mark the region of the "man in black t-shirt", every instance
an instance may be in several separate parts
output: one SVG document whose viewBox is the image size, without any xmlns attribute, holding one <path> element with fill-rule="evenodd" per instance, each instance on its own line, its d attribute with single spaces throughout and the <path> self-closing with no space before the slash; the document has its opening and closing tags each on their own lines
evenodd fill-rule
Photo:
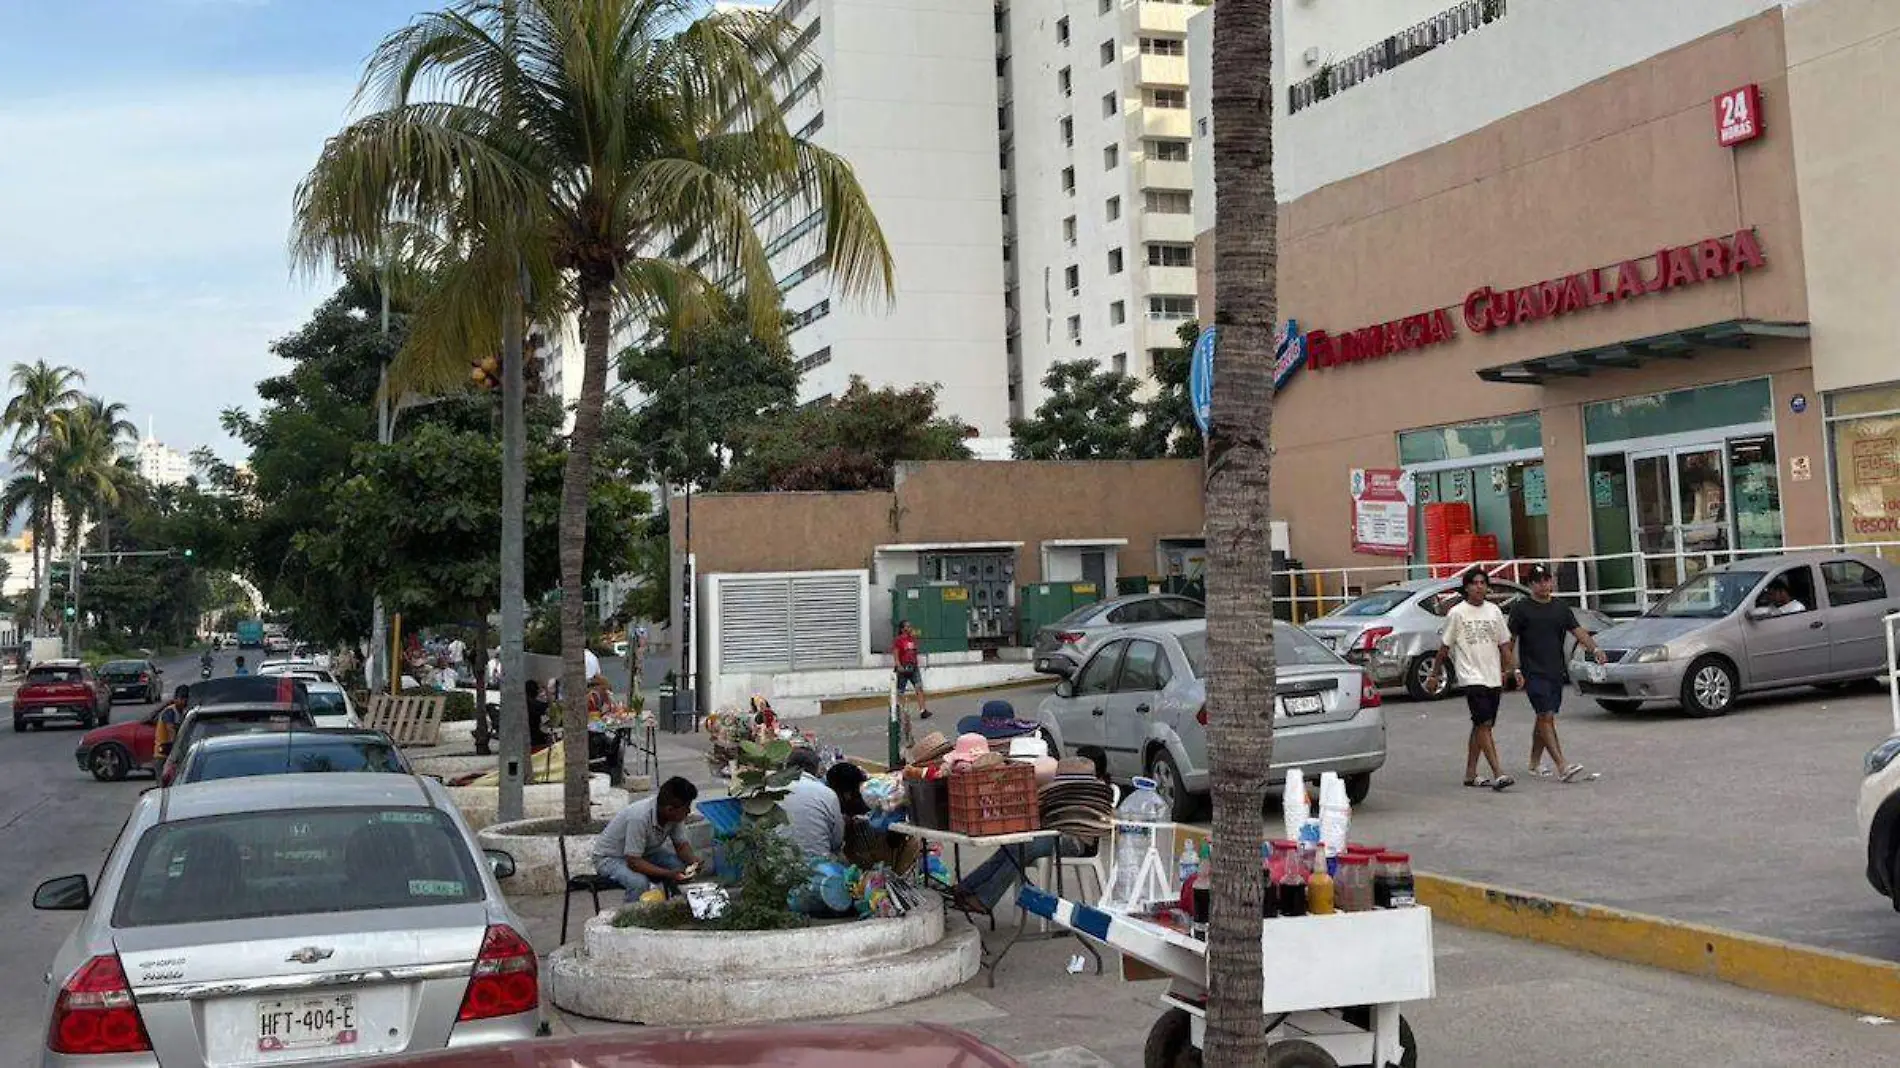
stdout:
<svg viewBox="0 0 1900 1068">
<path fill-rule="evenodd" d="M 1517 681 L 1527 695 L 1536 716 L 1530 759 L 1530 772 L 1535 776 L 1543 776 L 1542 757 L 1547 750 L 1562 781 L 1573 782 L 1585 774 L 1583 764 L 1566 762 L 1557 734 L 1556 722 L 1567 678 L 1564 652 L 1565 636 L 1574 636 L 1581 647 L 1591 653 L 1600 665 L 1608 659 L 1580 623 L 1569 606 L 1554 599 L 1555 577 L 1543 564 L 1534 564 L 1525 571 L 1532 595 L 1512 604 L 1507 620 L 1515 651 Z"/>
</svg>

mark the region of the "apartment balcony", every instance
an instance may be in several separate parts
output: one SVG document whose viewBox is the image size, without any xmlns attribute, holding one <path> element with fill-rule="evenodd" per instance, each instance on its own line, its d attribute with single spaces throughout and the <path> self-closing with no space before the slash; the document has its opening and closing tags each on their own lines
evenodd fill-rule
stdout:
<svg viewBox="0 0 1900 1068">
<path fill-rule="evenodd" d="M 1172 267 L 1144 266 L 1143 283 L 1146 294 L 1152 295 L 1168 295 L 1191 296 L 1197 294 L 1197 279 L 1195 267 Z M 1192 316 L 1180 316 L 1187 319 Z"/>
<path fill-rule="evenodd" d="M 1137 85 L 1145 87 L 1160 87 L 1183 88 L 1189 86 L 1189 68 L 1186 56 L 1171 56 L 1147 54 L 1140 54 L 1135 59 Z"/>
<path fill-rule="evenodd" d="M 1181 344 L 1178 332 L 1182 324 L 1193 317 L 1177 315 L 1145 316 L 1138 327 L 1138 337 L 1141 350 L 1178 348 Z"/>
<path fill-rule="evenodd" d="M 1139 225 L 1141 240 L 1145 243 L 1193 244 L 1195 240 L 1193 214 L 1183 213 L 1178 214 L 1144 211 L 1141 215 Z"/>
<path fill-rule="evenodd" d="M 1148 106 L 1132 108 L 1134 139 L 1149 138 L 1187 139 L 1192 136 L 1192 116 L 1187 108 L 1164 108 Z"/>
<path fill-rule="evenodd" d="M 1144 190 L 1155 189 L 1188 191 L 1193 189 L 1193 177 L 1192 164 L 1185 161 L 1175 161 L 1143 159 L 1138 166 L 1139 188 Z"/>
<path fill-rule="evenodd" d="M 1199 11 L 1201 5 L 1193 3 L 1161 3 L 1144 0 L 1138 4 L 1138 26 L 1141 31 L 1180 34 L 1186 34 L 1188 18 Z"/>
</svg>

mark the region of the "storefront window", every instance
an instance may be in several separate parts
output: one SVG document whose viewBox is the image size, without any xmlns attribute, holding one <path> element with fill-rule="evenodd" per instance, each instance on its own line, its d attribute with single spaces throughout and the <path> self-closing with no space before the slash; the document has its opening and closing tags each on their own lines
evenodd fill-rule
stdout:
<svg viewBox="0 0 1900 1068">
<path fill-rule="evenodd" d="M 1586 405 L 1584 413 L 1585 441 L 1590 444 L 1655 437 L 1737 425 L 1773 422 L 1772 397 L 1768 379 L 1746 381 L 1622 399 Z"/>
<path fill-rule="evenodd" d="M 1729 473 L 1734 492 L 1734 509 L 1738 549 L 1744 552 L 1777 550 L 1781 548 L 1783 526 L 1779 490 L 1775 440 L 1771 434 L 1752 437 L 1732 439 L 1729 443 Z"/>
<path fill-rule="evenodd" d="M 1398 435 L 1401 465 L 1413 465 L 1542 448 L 1541 421 L 1539 413 L 1525 413 L 1491 420 L 1402 432 Z"/>
<path fill-rule="evenodd" d="M 1888 386 L 1836 394 L 1828 397 L 1829 443 L 1835 482 L 1836 507 L 1843 541 L 1858 544 L 1900 542 L 1900 386 Z"/>
</svg>

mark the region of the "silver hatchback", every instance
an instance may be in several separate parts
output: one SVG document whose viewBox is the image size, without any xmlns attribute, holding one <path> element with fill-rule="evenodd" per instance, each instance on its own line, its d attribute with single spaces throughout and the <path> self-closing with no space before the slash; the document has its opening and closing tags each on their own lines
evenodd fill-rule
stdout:
<svg viewBox="0 0 1900 1068">
<path fill-rule="evenodd" d="M 337 1061 L 533 1037 L 540 1020 L 537 957 L 495 882 L 514 868 L 506 854 L 484 855 L 439 783 L 393 774 L 324 774 L 235 779 L 154 790 L 141 796 L 104 865 L 96 888 L 81 874 L 49 880 L 35 891 L 35 907 L 86 912 L 49 969 L 43 1066 L 215 1066 Z"/>
<path fill-rule="evenodd" d="M 1056 622 L 1039 628 L 1034 637 L 1034 670 L 1046 674 L 1071 676 L 1105 635 L 1125 627 L 1205 618 L 1205 604 L 1191 598 L 1170 594 L 1135 594 L 1092 603 L 1078 608 Z"/>
<path fill-rule="evenodd" d="M 1709 569 L 1674 590 L 1642 616 L 1595 635 L 1611 663 L 1574 661 L 1569 668 L 1581 691 L 1612 712 L 1634 711 L 1648 701 L 1678 701 L 1685 712 L 1699 717 L 1724 715 L 1741 692 L 1804 685 L 1829 686 L 1881 676 L 1886 666 L 1882 616 L 1900 609 L 1900 569 L 1871 555 L 1818 552 L 1757 557 Z"/>
</svg>

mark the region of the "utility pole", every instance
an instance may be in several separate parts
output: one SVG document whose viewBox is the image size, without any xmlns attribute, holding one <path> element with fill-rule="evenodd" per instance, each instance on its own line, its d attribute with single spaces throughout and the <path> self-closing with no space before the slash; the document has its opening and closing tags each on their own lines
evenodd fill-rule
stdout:
<svg viewBox="0 0 1900 1068">
<path fill-rule="evenodd" d="M 400 669 L 393 661 L 384 662 L 385 652 L 388 648 L 383 600 L 379 592 L 373 597 L 372 616 L 371 655 L 366 662 L 366 682 L 371 693 L 380 688 L 383 673 L 378 670 L 379 666 L 388 669 L 390 678 L 398 678 Z M 393 400 L 389 395 L 388 362 L 385 358 L 379 371 L 379 388 L 377 396 L 378 444 L 386 446 L 392 442 L 394 421 Z M 390 314 L 388 249 L 384 249 L 384 261 L 377 276 L 380 304 L 380 334 L 386 341 L 390 327 Z"/>
</svg>

